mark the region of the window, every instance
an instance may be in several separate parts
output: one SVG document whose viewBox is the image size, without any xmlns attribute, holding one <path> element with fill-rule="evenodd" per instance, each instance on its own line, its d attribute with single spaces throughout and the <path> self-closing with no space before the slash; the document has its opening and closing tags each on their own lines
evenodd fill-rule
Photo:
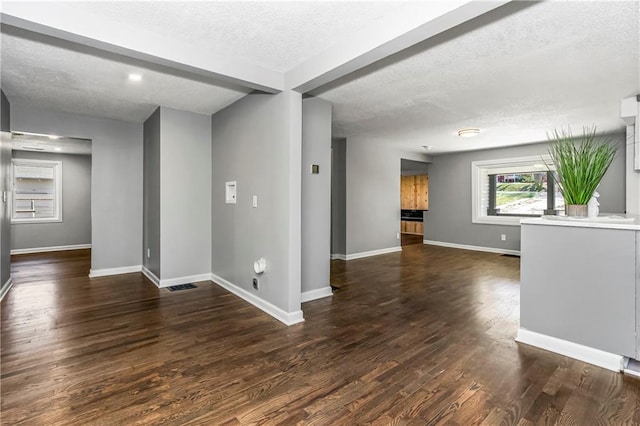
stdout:
<svg viewBox="0 0 640 426">
<path fill-rule="evenodd" d="M 17 223 L 48 222 L 61 222 L 62 183 L 61 179 L 62 165 L 60 161 L 50 161 L 19 159 L 12 159 L 13 183 L 12 212 L 12 222 Z"/>
<path fill-rule="evenodd" d="M 521 217 L 560 214 L 564 209 L 564 200 L 553 179 L 553 171 L 548 169 L 546 164 L 550 164 L 551 160 L 548 156 L 537 156 L 506 159 L 472 162 L 472 222 L 513 225 L 518 225 Z"/>
</svg>

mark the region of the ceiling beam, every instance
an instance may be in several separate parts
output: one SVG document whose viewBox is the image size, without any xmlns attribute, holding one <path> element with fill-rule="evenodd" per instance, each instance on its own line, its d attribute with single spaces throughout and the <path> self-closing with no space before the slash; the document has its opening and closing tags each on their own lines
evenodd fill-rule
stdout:
<svg viewBox="0 0 640 426">
<path fill-rule="evenodd" d="M 271 93 L 277 93 L 283 89 L 284 81 L 282 73 L 267 69 L 237 58 L 231 58 L 203 50 L 203 46 L 184 43 L 172 37 L 124 26 L 116 21 L 110 21 L 98 16 L 74 10 L 73 3 L 17 2 L 3 2 L 0 17 L 2 23 L 36 33 L 138 60 L 213 79 L 225 84 L 230 84 Z"/>
<path fill-rule="evenodd" d="M 486 1 L 450 0 L 434 2 L 414 2 L 364 28 L 348 41 L 343 41 L 324 51 L 285 74 L 285 88 L 305 93 L 317 88 L 382 59 L 423 41 L 505 4 L 511 0 Z"/>
</svg>

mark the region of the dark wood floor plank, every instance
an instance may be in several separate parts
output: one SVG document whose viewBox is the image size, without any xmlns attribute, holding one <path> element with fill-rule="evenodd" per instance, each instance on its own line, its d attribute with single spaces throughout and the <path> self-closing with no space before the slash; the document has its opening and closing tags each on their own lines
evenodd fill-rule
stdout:
<svg viewBox="0 0 640 426">
<path fill-rule="evenodd" d="M 485 424 L 637 424 L 640 419 L 640 381 L 515 342 L 519 312 L 519 259 L 511 257 L 417 244 L 405 246 L 402 252 L 351 261 L 332 261 L 331 282 L 338 288 L 333 297 L 303 304 L 305 322 L 289 328 L 211 282 L 200 282 L 197 289 L 171 293 L 157 288 L 139 273 L 89 279 L 90 254 L 89 250 L 13 256 L 12 267 L 15 284 L 1 304 L 0 394 L 2 424 L 64 425 L 68 424 L 273 425 L 447 424 L 452 425 Z"/>
</svg>

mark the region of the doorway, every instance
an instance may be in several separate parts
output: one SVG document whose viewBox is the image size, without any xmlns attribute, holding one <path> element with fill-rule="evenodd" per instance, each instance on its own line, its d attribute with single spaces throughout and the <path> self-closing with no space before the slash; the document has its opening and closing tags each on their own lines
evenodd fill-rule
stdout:
<svg viewBox="0 0 640 426">
<path fill-rule="evenodd" d="M 413 160 L 401 159 L 400 193 L 401 215 L 400 221 L 401 239 L 401 246 L 416 244 L 422 244 L 424 237 L 424 214 L 429 208 L 429 202 L 428 163 Z"/>
<path fill-rule="evenodd" d="M 19 261 L 23 266 L 28 264 L 24 258 L 39 253 L 58 252 L 71 252 L 65 257 L 72 257 L 76 255 L 90 256 L 91 240 L 91 187 L 92 141 L 88 139 L 14 131 L 11 134 L 11 158 L 10 199 L 11 239 L 10 248 L 12 263 Z M 55 269 L 55 261 L 51 261 L 51 268 L 43 266 L 44 259 L 39 259 L 39 268 L 43 270 Z M 85 273 L 89 273 L 88 267 Z"/>
</svg>

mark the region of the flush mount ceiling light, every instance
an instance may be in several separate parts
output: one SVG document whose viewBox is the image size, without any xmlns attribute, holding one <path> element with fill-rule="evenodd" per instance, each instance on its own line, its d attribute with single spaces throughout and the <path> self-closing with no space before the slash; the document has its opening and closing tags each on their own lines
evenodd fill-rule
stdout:
<svg viewBox="0 0 640 426">
<path fill-rule="evenodd" d="M 59 152 L 63 150 L 62 149 L 61 147 L 54 147 L 54 150 Z"/>
<path fill-rule="evenodd" d="M 457 132 L 459 137 L 472 137 L 476 136 L 480 133 L 480 129 L 478 128 L 468 128 L 466 129 L 462 129 Z"/>
<path fill-rule="evenodd" d="M 432 146 L 430 145 L 423 145 L 422 148 L 427 151 L 431 150 L 432 148 Z"/>
<path fill-rule="evenodd" d="M 130 73 L 128 76 L 129 81 L 138 82 L 140 82 L 142 79 L 142 75 L 134 73 Z"/>
<path fill-rule="evenodd" d="M 56 140 L 60 138 L 59 136 L 53 135 L 48 135 L 48 137 L 49 139 Z"/>
</svg>

